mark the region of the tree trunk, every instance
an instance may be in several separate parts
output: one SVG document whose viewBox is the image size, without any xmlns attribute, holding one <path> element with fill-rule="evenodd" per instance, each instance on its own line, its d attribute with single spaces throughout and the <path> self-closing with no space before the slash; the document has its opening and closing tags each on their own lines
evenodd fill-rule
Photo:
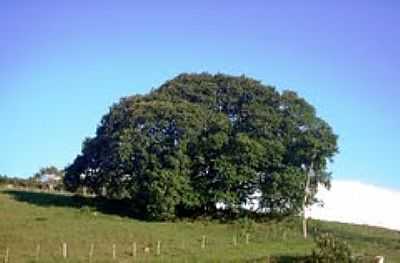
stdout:
<svg viewBox="0 0 400 263">
<path fill-rule="evenodd" d="M 310 182 L 313 171 L 314 172 L 313 164 L 312 162 L 310 166 L 307 170 L 307 175 L 305 189 L 304 197 L 303 202 L 303 235 L 304 239 L 307 239 L 308 235 L 307 220 L 306 211 L 307 207 L 307 203 L 310 193 Z"/>
<path fill-rule="evenodd" d="M 308 235 L 307 223 L 307 219 L 305 215 L 305 207 L 303 210 L 303 235 L 304 239 L 307 239 Z"/>
</svg>

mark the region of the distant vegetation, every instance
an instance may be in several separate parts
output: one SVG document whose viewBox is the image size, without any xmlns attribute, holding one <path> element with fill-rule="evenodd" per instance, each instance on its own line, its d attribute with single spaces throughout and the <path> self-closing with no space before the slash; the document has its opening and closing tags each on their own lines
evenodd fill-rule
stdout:
<svg viewBox="0 0 400 263">
<path fill-rule="evenodd" d="M 6 175 L 0 175 L 0 187 L 10 186 L 25 187 L 33 187 L 34 185 L 34 183 L 32 179 L 31 178 L 27 179 L 25 179 L 17 177 L 10 177 Z"/>
<path fill-rule="evenodd" d="M 259 212 L 276 215 L 297 215 L 305 206 L 314 202 L 318 184 L 330 187 L 330 175 L 326 172 L 327 164 L 337 152 L 337 137 L 327 123 L 316 115 L 315 109 L 293 91 L 278 92 L 274 87 L 266 86 L 255 80 L 243 76 L 236 77 L 219 74 L 182 74 L 147 95 L 126 97 L 111 107 L 110 112 L 102 118 L 95 137 L 85 139 L 81 153 L 67 169 L 64 181 L 67 188 L 72 191 L 85 187 L 100 196 L 125 201 L 127 207 L 143 217 L 154 219 L 172 219 L 178 216 L 200 216 L 217 214 L 216 203 L 224 204 L 223 215 L 239 215 L 241 206 L 253 199 L 259 200 Z"/>
<path fill-rule="evenodd" d="M 27 178 L 15 177 L 11 177 L 4 175 L 0 175 L 0 187 L 19 188 L 23 188 L 45 190 L 51 190 L 49 191 L 58 190 L 63 190 L 64 188 L 63 182 L 64 172 L 63 170 L 60 170 L 54 166 L 49 166 L 42 168 L 32 176 Z"/>
</svg>

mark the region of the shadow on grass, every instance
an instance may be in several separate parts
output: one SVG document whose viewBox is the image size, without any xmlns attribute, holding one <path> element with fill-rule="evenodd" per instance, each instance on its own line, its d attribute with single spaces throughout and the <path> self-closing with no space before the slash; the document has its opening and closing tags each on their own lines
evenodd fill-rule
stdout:
<svg viewBox="0 0 400 263">
<path fill-rule="evenodd" d="M 265 257 L 258 259 L 255 261 L 253 260 L 248 262 L 261 262 L 280 263 L 306 263 L 311 262 L 309 257 L 305 256 L 296 256 L 284 255 L 280 255 L 282 256 L 277 256 Z"/>
<path fill-rule="evenodd" d="M 68 193 L 46 192 L 31 190 L 21 190 L 4 190 L 2 192 L 7 194 L 17 201 L 24 202 L 43 207 L 67 207 L 81 209 L 94 210 L 105 214 L 122 216 L 145 221 L 154 221 L 139 212 L 139 209 L 133 210 L 132 201 L 126 200 L 114 200 L 101 197 L 90 197 Z M 230 223 L 242 218 L 248 218 L 261 223 L 266 222 L 270 223 L 272 222 L 276 223 L 283 222 L 287 224 L 291 223 L 295 229 L 297 226 L 298 217 L 291 217 L 268 215 L 261 215 L 261 214 L 243 209 L 239 212 L 234 212 L 218 210 L 213 214 L 207 215 L 201 214 L 205 211 L 198 213 L 191 211 L 187 214 L 182 213 L 178 215 L 178 219 L 193 220 L 215 220 L 215 222 L 226 223 Z"/>
<path fill-rule="evenodd" d="M 15 200 L 20 202 L 24 202 L 42 207 L 67 207 L 81 209 L 81 208 L 85 209 L 89 208 L 100 212 L 105 214 L 122 216 L 123 217 L 129 217 L 137 219 L 144 219 L 139 215 L 135 214 L 127 208 L 129 207 L 126 201 L 112 200 L 96 197 L 86 197 L 78 195 L 43 192 L 39 192 L 22 190 L 7 190 L 3 192 L 11 196 Z"/>
</svg>

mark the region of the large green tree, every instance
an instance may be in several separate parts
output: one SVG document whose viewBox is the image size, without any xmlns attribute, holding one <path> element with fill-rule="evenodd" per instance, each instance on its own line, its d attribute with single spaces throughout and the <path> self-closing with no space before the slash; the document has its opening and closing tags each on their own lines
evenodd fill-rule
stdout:
<svg viewBox="0 0 400 263">
<path fill-rule="evenodd" d="M 182 214 L 205 213 L 215 213 L 217 203 L 222 202 L 228 210 L 236 211 L 258 193 L 261 213 L 290 214 L 301 212 L 304 207 L 314 202 L 318 184 L 329 187 L 330 177 L 326 170 L 327 164 L 337 151 L 336 136 L 329 125 L 317 116 L 314 108 L 294 92 L 288 91 L 280 93 L 272 87 L 243 76 L 237 77 L 220 74 L 204 74 L 183 74 L 169 81 L 147 95 L 127 97 L 111 107 L 110 112 L 103 117 L 94 137 L 86 139 L 83 144 L 82 152 L 66 170 L 65 185 L 72 191 L 83 185 L 105 197 L 128 201 L 130 208 L 151 218 L 166 219 Z"/>
</svg>

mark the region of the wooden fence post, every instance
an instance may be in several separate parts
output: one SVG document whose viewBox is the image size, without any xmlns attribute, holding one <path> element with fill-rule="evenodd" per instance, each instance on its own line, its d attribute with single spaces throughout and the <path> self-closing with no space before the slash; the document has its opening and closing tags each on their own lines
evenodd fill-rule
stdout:
<svg viewBox="0 0 400 263">
<path fill-rule="evenodd" d="M 89 263 L 93 262 L 92 261 L 93 256 L 94 252 L 94 244 L 92 244 L 90 245 L 89 256 Z"/>
<path fill-rule="evenodd" d="M 64 242 L 62 245 L 62 255 L 65 260 L 67 257 L 67 244 Z"/>
<path fill-rule="evenodd" d="M 114 243 L 112 246 L 112 259 L 115 260 L 116 260 L 116 246 Z"/>
<path fill-rule="evenodd" d="M 249 243 L 249 236 L 251 235 L 247 234 L 246 235 L 246 245 L 250 244 Z"/>
<path fill-rule="evenodd" d="M 233 237 L 233 246 L 236 247 L 237 245 L 237 238 L 235 234 Z"/>
<path fill-rule="evenodd" d="M 4 258 L 4 263 L 8 263 L 9 261 L 9 249 L 7 246 Z"/>
<path fill-rule="evenodd" d="M 135 259 L 137 255 L 137 246 L 135 241 L 132 245 L 132 255 Z"/>
<path fill-rule="evenodd" d="M 37 244 L 36 249 L 36 261 L 39 261 L 40 255 L 40 251 L 41 249 L 40 244 Z"/>
<path fill-rule="evenodd" d="M 161 253 L 161 243 L 158 239 L 157 244 L 157 249 L 156 254 L 158 257 Z"/>
<path fill-rule="evenodd" d="M 185 249 L 185 241 L 186 240 L 182 239 L 182 249 Z"/>
<path fill-rule="evenodd" d="M 201 248 L 204 249 L 206 245 L 206 237 L 204 234 L 202 237 L 202 241 Z"/>
</svg>

